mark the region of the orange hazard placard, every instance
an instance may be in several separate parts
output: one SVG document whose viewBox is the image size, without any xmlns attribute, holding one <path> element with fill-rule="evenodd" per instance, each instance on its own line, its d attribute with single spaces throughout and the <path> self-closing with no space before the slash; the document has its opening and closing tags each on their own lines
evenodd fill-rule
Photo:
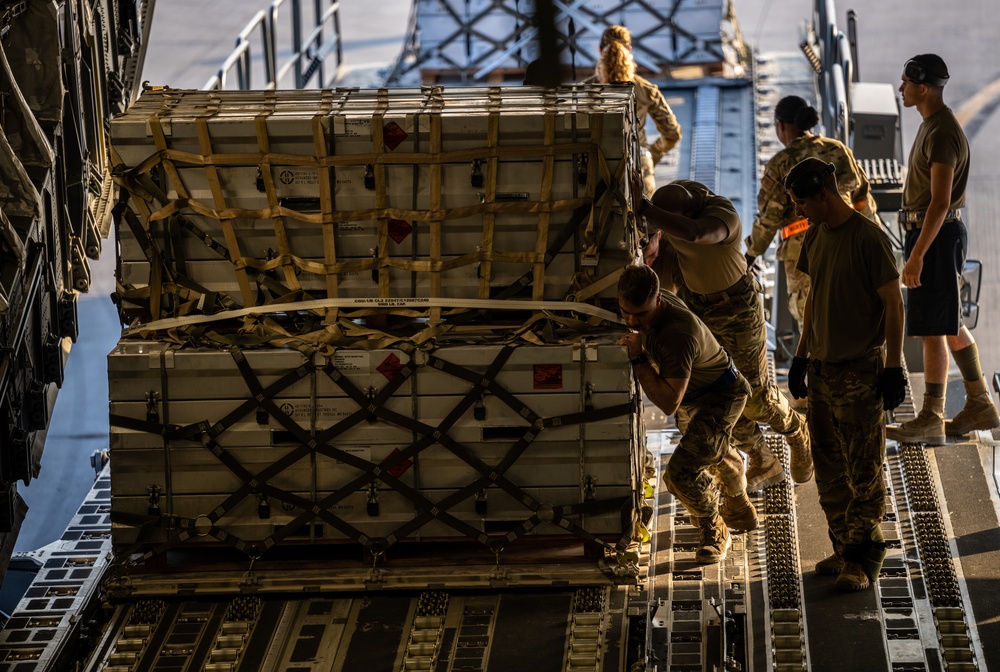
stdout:
<svg viewBox="0 0 1000 672">
<path fill-rule="evenodd" d="M 563 368 L 561 364 L 535 364 L 533 370 L 533 389 L 563 389 Z"/>
<path fill-rule="evenodd" d="M 403 366 L 399 358 L 393 353 L 390 353 L 376 369 L 380 373 L 390 381 L 394 378 L 395 374 L 403 368 Z"/>
<path fill-rule="evenodd" d="M 387 470 L 388 472 L 397 479 L 401 477 L 408 470 L 412 467 L 413 463 L 410 459 L 406 459 Z M 388 457 L 391 458 L 401 451 L 397 448 L 390 453 Z"/>
<path fill-rule="evenodd" d="M 390 150 L 396 149 L 408 136 L 407 132 L 395 122 L 390 122 L 383 127 L 383 137 L 385 146 Z"/>
<path fill-rule="evenodd" d="M 407 220 L 395 219 L 390 219 L 387 223 L 387 234 L 397 244 L 403 242 L 413 229 Z"/>
</svg>

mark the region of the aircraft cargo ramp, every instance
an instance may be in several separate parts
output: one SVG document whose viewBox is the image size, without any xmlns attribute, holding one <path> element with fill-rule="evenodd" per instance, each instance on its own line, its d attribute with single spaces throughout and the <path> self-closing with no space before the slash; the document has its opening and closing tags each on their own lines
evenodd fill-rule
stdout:
<svg viewBox="0 0 1000 672">
<path fill-rule="evenodd" d="M 248 571 L 245 563 L 216 562 L 211 572 L 148 576 L 136 581 L 112 567 L 101 599 L 94 599 L 110 551 L 109 480 L 105 471 L 61 540 L 37 553 L 43 566 L 0 638 L 0 672 L 67 669 L 81 642 L 96 648 L 83 670 L 392 670 L 652 670 L 680 672 L 699 670 L 883 670 L 890 672 L 998 669 L 1000 652 L 996 582 L 1000 579 L 993 438 L 983 432 L 967 441 L 934 448 L 889 443 L 886 476 L 889 492 L 883 530 L 890 548 L 876 589 L 852 594 L 836 593 L 831 577 L 817 576 L 813 568 L 830 547 L 814 484 L 771 486 L 753 499 L 762 516 L 759 530 L 737 537 L 723 566 L 693 564 L 695 531 L 676 502 L 660 488 L 655 494 L 652 545 L 644 547 L 639 563 L 645 575 L 633 586 L 593 585 L 594 577 L 570 571 L 558 580 L 552 565 L 540 572 L 525 557 L 493 565 L 406 568 L 398 563 L 376 575 L 356 562 L 354 572 L 341 571 L 344 563 L 260 561 Z M 670 429 L 650 432 L 647 446 L 666 460 L 674 437 Z M 772 449 L 787 454 L 782 437 L 771 435 Z M 88 614 L 76 611 L 86 600 L 95 604 Z M 392 577 L 406 575 L 409 584 L 392 585 Z M 647 650 L 646 666 L 633 667 Z M 106 617 L 103 632 L 94 626 Z"/>
</svg>

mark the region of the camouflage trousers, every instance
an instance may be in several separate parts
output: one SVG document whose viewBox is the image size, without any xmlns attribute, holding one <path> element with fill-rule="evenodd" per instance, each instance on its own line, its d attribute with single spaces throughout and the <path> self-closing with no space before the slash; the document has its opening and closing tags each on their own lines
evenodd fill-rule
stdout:
<svg viewBox="0 0 1000 672">
<path fill-rule="evenodd" d="M 784 264 L 786 279 L 789 312 L 798 324 L 800 334 L 802 333 L 803 319 L 806 303 L 811 286 L 810 276 L 796 269 L 797 259 L 785 259 Z"/>
<path fill-rule="evenodd" d="M 765 446 L 765 439 L 760 425 L 768 425 L 773 431 L 786 436 L 805 430 L 805 417 L 790 408 L 788 401 L 772 380 L 768 366 L 766 347 L 766 330 L 760 284 L 751 278 L 744 288 L 719 298 L 709 298 L 682 289 L 680 295 L 695 314 L 703 321 L 732 358 L 738 370 L 746 377 L 751 389 L 743 414 L 732 431 L 736 448 L 751 455 Z"/>
<path fill-rule="evenodd" d="M 882 548 L 875 553 L 879 567 L 884 553 L 880 524 L 885 512 L 886 487 L 883 478 L 885 458 L 885 433 L 882 402 L 875 392 L 876 379 L 883 366 L 880 353 L 865 358 L 845 363 L 810 362 L 808 382 L 808 420 L 819 500 L 826 517 L 834 549 L 849 559 L 869 553 L 874 545 Z"/>
<path fill-rule="evenodd" d="M 675 415 L 676 424 L 682 436 L 667 464 L 663 479 L 667 488 L 683 505 L 691 516 L 710 517 L 718 510 L 717 474 L 720 468 L 737 471 L 745 489 L 743 458 L 731 447 L 732 430 L 743 410 L 750 388 L 744 376 L 739 376 L 732 384 L 722 391 L 706 394 L 693 401 L 681 404 Z"/>
<path fill-rule="evenodd" d="M 808 275 L 797 270 L 796 266 L 798 261 L 805 236 L 804 232 L 792 236 L 781 242 L 777 251 L 776 258 L 782 261 L 785 273 L 789 312 L 798 324 L 800 334 L 802 331 L 802 325 L 806 301 L 812 284 Z"/>
</svg>

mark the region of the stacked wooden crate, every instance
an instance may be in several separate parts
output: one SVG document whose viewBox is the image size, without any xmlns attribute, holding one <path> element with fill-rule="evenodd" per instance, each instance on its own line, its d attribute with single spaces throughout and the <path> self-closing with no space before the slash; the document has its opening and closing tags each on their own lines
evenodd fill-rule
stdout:
<svg viewBox="0 0 1000 672">
<path fill-rule="evenodd" d="M 700 76 L 743 76 L 749 58 L 730 0 L 579 0 L 573 3 L 555 3 L 553 18 L 558 54 L 566 76 L 578 80 L 592 73 L 600 54 L 599 46 L 602 33 L 609 24 L 625 25 L 634 34 L 633 54 L 641 73 L 652 77 L 681 78 Z M 534 3 L 517 0 L 417 0 L 415 7 L 415 29 L 407 52 L 391 73 L 390 80 L 401 85 L 418 75 L 423 84 L 520 82 L 527 64 L 539 57 L 539 32 Z"/>
<path fill-rule="evenodd" d="M 482 535 L 566 532 L 572 522 L 589 542 L 601 539 L 614 543 L 632 529 L 640 477 L 635 391 L 623 349 L 606 341 L 602 345 L 516 347 L 443 344 L 433 350 L 342 350 L 330 360 L 289 350 L 221 351 L 206 349 L 173 350 L 160 342 L 122 342 L 110 356 L 112 435 L 112 508 L 120 524 L 115 527 L 118 544 L 167 542 L 172 532 L 188 529 L 218 541 L 221 532 L 234 539 L 269 546 L 283 539 L 354 540 L 366 545 L 386 539 L 479 539 Z M 153 515 L 171 515 L 170 526 L 155 526 L 140 540 L 140 526 Z"/>
<path fill-rule="evenodd" d="M 580 87 L 540 92 L 522 87 L 447 90 L 435 88 L 374 91 L 208 92 L 172 91 L 144 96 L 113 124 L 114 148 L 128 172 L 122 182 L 130 194 L 129 209 L 119 226 L 120 282 L 132 292 L 124 297 L 128 315 L 146 321 L 162 317 L 190 297 L 215 293 L 241 307 L 300 289 L 313 297 L 409 297 L 494 298 L 529 274 L 530 286 L 501 296 L 559 300 L 629 262 L 637 242 L 633 222 L 624 216 L 631 205 L 630 176 L 635 128 L 630 87 Z"/>
<path fill-rule="evenodd" d="M 112 428 L 112 506 L 117 547 L 154 549 L 197 540 L 227 543 L 255 555 L 276 544 L 297 541 L 358 542 L 374 555 L 403 540 L 472 541 L 491 549 L 567 533 L 590 544 L 623 548 L 632 540 L 639 515 L 643 475 L 635 386 L 613 322 L 614 283 L 621 268 L 636 258 L 642 235 L 634 216 L 634 105 L 630 89 L 575 87 L 544 92 L 522 88 L 261 92 L 149 91 L 111 127 L 123 200 L 117 211 L 120 309 L 129 330 L 109 358 Z M 376 323 L 388 314 L 406 323 Z"/>
</svg>

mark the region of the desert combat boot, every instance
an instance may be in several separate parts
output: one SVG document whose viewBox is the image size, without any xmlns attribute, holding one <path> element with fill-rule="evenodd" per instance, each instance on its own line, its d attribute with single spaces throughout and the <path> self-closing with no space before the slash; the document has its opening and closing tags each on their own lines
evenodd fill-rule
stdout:
<svg viewBox="0 0 1000 672">
<path fill-rule="evenodd" d="M 944 397 L 940 397 L 925 395 L 923 405 L 917 417 L 912 420 L 900 424 L 886 427 L 886 437 L 901 443 L 922 443 L 930 445 L 941 445 L 945 444 Z"/>
<path fill-rule="evenodd" d="M 790 471 L 794 482 L 799 484 L 808 482 L 812 478 L 814 471 L 813 459 L 811 454 L 810 437 L 808 429 L 803 419 L 802 425 L 799 430 L 787 436 L 786 440 L 790 448 Z"/>
<path fill-rule="evenodd" d="M 769 486 L 782 482 L 785 478 L 784 467 L 767 446 L 766 443 L 762 443 L 758 449 L 749 454 L 749 462 L 746 473 L 747 487 L 747 492 L 757 492 Z"/>
<path fill-rule="evenodd" d="M 757 511 L 745 492 L 735 496 L 722 495 L 719 507 L 719 513 L 723 520 L 729 528 L 738 533 L 748 532 L 758 528 L 758 518 Z"/>
<path fill-rule="evenodd" d="M 712 564 L 720 562 L 725 558 L 731 542 L 731 538 L 725 522 L 717 512 L 714 516 L 700 517 L 691 516 L 691 522 L 698 528 L 700 536 L 699 546 L 695 554 L 695 561 L 700 564 Z"/>
<path fill-rule="evenodd" d="M 975 430 L 988 430 L 1000 427 L 1000 416 L 990 396 L 985 380 L 981 377 L 978 381 L 963 381 L 966 392 L 966 401 L 962 410 L 958 412 L 952 420 L 945 421 L 945 434 L 952 436 L 961 436 Z"/>
<path fill-rule="evenodd" d="M 843 566 L 835 582 L 835 588 L 840 591 L 845 592 L 854 592 L 868 589 L 871 583 L 861 564 L 857 562 L 850 561 L 846 561 Z"/>
<path fill-rule="evenodd" d="M 834 576 L 839 575 L 844 568 L 845 562 L 842 555 L 835 553 L 817 562 L 815 566 L 815 570 L 817 575 Z"/>
</svg>

